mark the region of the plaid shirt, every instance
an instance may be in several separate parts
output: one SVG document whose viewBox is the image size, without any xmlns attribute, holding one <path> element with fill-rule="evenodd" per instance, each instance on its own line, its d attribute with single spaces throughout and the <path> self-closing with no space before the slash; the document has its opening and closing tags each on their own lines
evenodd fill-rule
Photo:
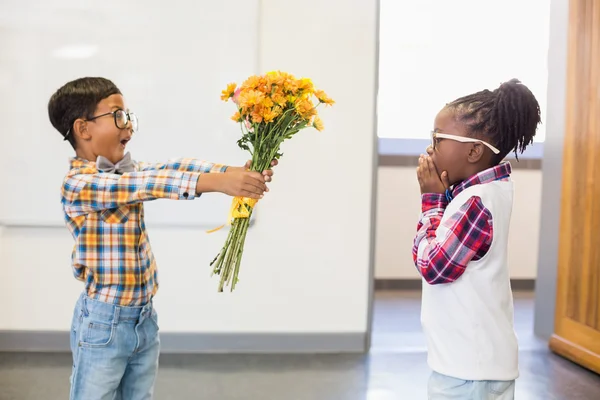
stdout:
<svg viewBox="0 0 600 400">
<path fill-rule="evenodd" d="M 135 172 L 116 174 L 99 172 L 94 162 L 73 157 L 70 163 L 71 168 L 64 180 L 62 188 L 62 202 L 67 226 L 75 240 L 72 256 L 73 273 L 77 279 L 85 282 L 86 291 L 91 298 L 108 303 L 126 306 L 139 306 L 149 302 L 158 289 L 157 270 L 144 222 L 143 202 L 161 198 L 177 200 L 193 200 L 196 196 L 196 184 L 201 173 L 224 172 L 226 166 L 190 159 L 182 159 L 163 164 L 135 163 Z"/>
<path fill-rule="evenodd" d="M 471 197 L 457 212 L 446 220 L 442 226 L 448 234 L 437 236 L 448 201 L 444 194 L 423 194 L 422 199 L 422 212 L 413 246 L 413 259 L 418 270 L 428 284 L 441 284 L 453 282 L 463 274 L 469 262 L 481 259 L 488 251 L 492 242 L 493 230 L 492 215 L 484 206 L 480 198 L 476 196 Z M 511 173 L 511 167 L 509 163 L 504 163 L 481 172 L 456 186 L 452 191 L 452 198 L 470 186 L 488 183 L 499 180 L 508 180 Z M 423 240 L 427 240 L 427 245 L 419 258 L 419 246 Z"/>
</svg>

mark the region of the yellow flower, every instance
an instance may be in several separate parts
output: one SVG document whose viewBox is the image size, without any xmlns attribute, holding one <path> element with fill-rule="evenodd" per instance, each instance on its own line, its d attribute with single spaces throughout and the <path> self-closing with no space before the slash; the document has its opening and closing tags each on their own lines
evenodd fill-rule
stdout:
<svg viewBox="0 0 600 400">
<path fill-rule="evenodd" d="M 265 95 L 270 94 L 271 90 L 271 83 L 268 78 L 264 77 L 266 76 L 262 76 L 258 78 L 258 83 L 256 86 L 256 90 L 257 90 L 265 94 Z"/>
<path fill-rule="evenodd" d="M 298 81 L 290 79 L 287 79 L 284 83 L 284 87 L 285 91 L 290 92 L 295 95 L 298 90 Z"/>
<path fill-rule="evenodd" d="M 274 103 L 271 98 L 267 97 L 266 96 L 262 102 L 262 105 L 265 107 L 269 108 L 273 107 Z"/>
<path fill-rule="evenodd" d="M 279 71 L 271 71 L 266 74 L 267 79 L 270 83 L 272 85 L 282 86 L 285 80 L 285 75 L 284 75 Z"/>
<path fill-rule="evenodd" d="M 226 101 L 231 97 L 233 96 L 237 85 L 236 83 L 231 83 L 229 84 L 228 84 L 226 89 L 222 91 L 221 99 L 224 101 Z"/>
<path fill-rule="evenodd" d="M 302 99 L 297 102 L 295 106 L 297 111 L 303 118 L 307 119 L 316 114 L 316 110 L 315 110 L 314 106 L 310 100 Z"/>
<path fill-rule="evenodd" d="M 307 92 L 303 92 L 300 96 L 297 97 L 300 99 L 305 100 L 309 100 L 311 96 L 311 93 Z"/>
<path fill-rule="evenodd" d="M 260 77 L 256 76 L 250 76 L 242 85 L 242 89 L 256 89 L 260 84 Z"/>
<path fill-rule="evenodd" d="M 240 93 L 239 102 L 240 107 L 244 109 L 251 107 L 255 105 L 261 104 L 264 99 L 264 95 L 262 92 L 254 90 L 245 90 Z"/>
<path fill-rule="evenodd" d="M 313 123 L 313 127 L 318 131 L 323 131 L 324 127 L 323 121 L 317 116 L 314 119 Z"/>
<path fill-rule="evenodd" d="M 314 86 L 312 82 L 309 78 L 302 78 L 302 79 L 298 81 L 298 88 L 303 91 L 305 92 L 312 93 L 314 90 Z"/>
<path fill-rule="evenodd" d="M 271 97 L 272 101 L 280 106 L 284 106 L 286 103 L 286 99 L 284 95 L 280 92 L 275 92 Z"/>
<path fill-rule="evenodd" d="M 314 93 L 314 94 L 318 99 L 321 103 L 324 103 L 331 106 L 332 105 L 336 102 L 335 101 L 327 96 L 327 95 L 324 91 L 320 90 L 316 90 Z"/>
<path fill-rule="evenodd" d="M 282 114 L 283 113 L 283 109 L 281 107 L 277 106 L 274 106 L 272 110 L 276 117 Z"/>
<path fill-rule="evenodd" d="M 240 113 L 239 111 L 235 113 L 231 118 L 233 121 L 237 122 L 241 122 L 242 120 L 242 118 Z"/>
<path fill-rule="evenodd" d="M 275 110 L 267 109 L 265 109 L 263 113 L 263 118 L 265 123 L 268 123 L 273 121 L 277 116 L 278 115 Z"/>
</svg>

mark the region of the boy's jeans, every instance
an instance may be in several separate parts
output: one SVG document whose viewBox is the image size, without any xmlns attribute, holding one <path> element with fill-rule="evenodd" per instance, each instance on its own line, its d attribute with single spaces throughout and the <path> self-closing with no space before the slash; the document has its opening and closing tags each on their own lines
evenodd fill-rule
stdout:
<svg viewBox="0 0 600 400">
<path fill-rule="evenodd" d="M 514 400 L 515 381 L 467 381 L 447 376 L 434 372 L 429 379 L 428 390 L 428 399 L 433 400 L 493 400 Z"/>
<path fill-rule="evenodd" d="M 142 307 L 127 307 L 117 306 L 93 300 L 82 294 L 75 307 L 72 324 L 70 342 L 73 358 L 70 400 L 108 400 L 121 399 L 134 400 L 151 399 L 158 366 L 159 346 L 159 339 L 156 313 L 152 306 L 152 302 Z"/>
</svg>

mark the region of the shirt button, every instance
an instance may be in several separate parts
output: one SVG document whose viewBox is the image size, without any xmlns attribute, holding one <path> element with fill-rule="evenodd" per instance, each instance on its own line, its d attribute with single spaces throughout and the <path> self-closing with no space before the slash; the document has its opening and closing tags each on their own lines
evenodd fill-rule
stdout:
<svg viewBox="0 0 600 400">
<path fill-rule="evenodd" d="M 183 195 L 184 198 L 188 198 L 189 196 L 188 192 L 184 192 Z"/>
</svg>

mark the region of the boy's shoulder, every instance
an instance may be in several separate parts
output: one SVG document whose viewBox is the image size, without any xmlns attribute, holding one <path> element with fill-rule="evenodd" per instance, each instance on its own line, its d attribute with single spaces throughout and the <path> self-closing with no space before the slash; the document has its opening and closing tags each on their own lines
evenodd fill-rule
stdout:
<svg viewBox="0 0 600 400">
<path fill-rule="evenodd" d="M 71 157 L 69 160 L 69 169 L 64 179 L 66 179 L 75 175 L 84 174 L 92 174 L 99 173 L 95 163 L 78 157 Z"/>
</svg>

